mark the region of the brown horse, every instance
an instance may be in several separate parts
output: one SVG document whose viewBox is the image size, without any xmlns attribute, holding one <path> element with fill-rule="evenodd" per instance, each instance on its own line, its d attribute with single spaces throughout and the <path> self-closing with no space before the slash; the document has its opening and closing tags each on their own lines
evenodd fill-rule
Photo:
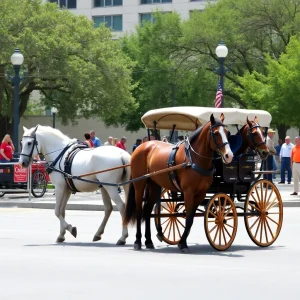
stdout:
<svg viewBox="0 0 300 300">
<path fill-rule="evenodd" d="M 203 203 L 207 191 L 213 180 L 212 160 L 215 150 L 221 156 L 224 163 L 231 163 L 233 156 L 227 138 L 228 132 L 223 123 L 225 115 L 221 114 L 220 120 L 211 115 L 210 121 L 195 131 L 191 137 L 178 145 L 178 150 L 174 160 L 175 166 L 185 162 L 189 162 L 191 166 L 177 170 L 178 183 L 177 187 L 169 180 L 170 174 L 167 172 L 145 179 L 137 181 L 130 185 L 130 190 L 126 205 L 124 219 L 124 224 L 137 222 L 137 227 L 136 240 L 134 244 L 134 250 L 141 250 L 141 224 L 142 218 L 145 219 L 145 242 L 146 248 L 154 248 L 151 238 L 150 223 L 150 217 L 154 204 L 160 197 L 162 187 L 168 190 L 176 192 L 180 189 L 184 196 L 185 207 L 186 211 L 186 224 L 184 232 L 178 245 L 179 249 L 184 253 L 188 253 L 188 247 L 186 241 L 191 228 L 196 210 L 199 205 Z M 149 173 L 165 169 L 169 163 L 170 154 L 174 145 L 169 144 L 158 141 L 151 141 L 141 145 L 134 151 L 131 161 L 131 177 L 134 179 Z M 147 184 L 149 193 L 143 208 L 143 198 Z M 163 234 L 161 229 L 157 237 L 162 239 Z"/>
<path fill-rule="evenodd" d="M 236 155 L 242 154 L 247 152 L 248 148 L 250 148 L 258 153 L 261 159 L 265 160 L 268 156 L 269 154 L 269 150 L 266 144 L 262 128 L 261 127 L 258 122 L 258 118 L 256 117 L 255 116 L 254 121 L 250 121 L 247 116 L 247 124 L 244 125 L 239 131 L 242 137 L 243 142 L 241 148 L 237 151 Z"/>
</svg>

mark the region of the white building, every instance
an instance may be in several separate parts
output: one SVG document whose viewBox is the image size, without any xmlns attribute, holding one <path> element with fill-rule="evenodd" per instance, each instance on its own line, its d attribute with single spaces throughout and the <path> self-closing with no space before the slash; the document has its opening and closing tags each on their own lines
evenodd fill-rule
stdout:
<svg viewBox="0 0 300 300">
<path fill-rule="evenodd" d="M 144 21 L 153 21 L 152 12 L 158 10 L 164 12 L 169 12 L 176 11 L 181 15 L 182 19 L 186 19 L 190 17 L 190 13 L 194 10 L 203 10 L 206 4 L 206 0 L 49 0 L 47 1 L 56 3 L 61 7 L 65 7 L 75 14 L 79 14 L 87 16 L 89 18 L 94 20 L 95 26 L 99 26 L 101 23 L 105 23 L 107 27 L 110 27 L 116 34 L 118 36 L 125 32 L 134 32 L 136 25 L 140 24 Z"/>
</svg>

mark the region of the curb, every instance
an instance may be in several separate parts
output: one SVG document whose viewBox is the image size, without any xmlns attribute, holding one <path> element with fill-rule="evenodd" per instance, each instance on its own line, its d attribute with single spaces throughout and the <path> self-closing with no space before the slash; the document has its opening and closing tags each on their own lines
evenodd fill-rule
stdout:
<svg viewBox="0 0 300 300">
<path fill-rule="evenodd" d="M 46 209 L 53 209 L 53 211 L 55 207 L 55 203 L 51 202 L 20 202 L 11 201 L 7 202 L 0 202 L 0 208 L 10 208 L 14 207 L 21 208 L 25 208 Z M 78 203 L 68 203 L 66 207 L 66 210 L 74 210 L 95 211 L 104 211 L 104 205 L 102 204 L 96 205 L 98 204 Z M 284 201 L 283 203 L 283 207 L 300 207 L 300 201 Z M 117 206 L 113 204 L 113 211 L 118 211 Z"/>
<path fill-rule="evenodd" d="M 31 202 L 15 202 L 11 201 L 6 203 L 4 202 L 0 203 L 0 208 L 10 208 L 14 207 L 21 208 L 26 208 L 45 209 L 50 209 L 54 210 L 55 208 L 55 203 L 51 203 Z M 104 211 L 104 205 L 89 204 L 85 204 L 77 203 L 79 204 L 74 203 L 70 203 L 66 205 L 66 210 L 75 210 L 96 211 Z M 118 211 L 117 206 L 113 204 L 113 211 Z"/>
</svg>

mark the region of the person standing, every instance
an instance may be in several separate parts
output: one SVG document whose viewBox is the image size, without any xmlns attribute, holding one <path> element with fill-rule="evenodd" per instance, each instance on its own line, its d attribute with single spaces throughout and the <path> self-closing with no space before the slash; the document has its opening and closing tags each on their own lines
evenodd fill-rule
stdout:
<svg viewBox="0 0 300 300">
<path fill-rule="evenodd" d="M 287 170 L 288 174 L 288 184 L 291 184 L 291 178 L 292 174 L 291 167 L 291 153 L 294 146 L 291 142 L 291 140 L 289 136 L 286 136 L 285 141 L 285 142 L 282 146 L 280 152 L 281 172 L 281 182 L 280 180 L 279 184 L 284 184 L 285 182 L 285 170 Z"/>
<path fill-rule="evenodd" d="M 115 146 L 120 148 L 126 151 L 126 147 L 125 144 L 127 140 L 127 138 L 123 136 L 119 142 L 117 142 Z"/>
<path fill-rule="evenodd" d="M 276 149 L 274 147 L 274 143 L 272 139 L 274 136 L 275 131 L 274 130 L 270 128 L 268 131 L 267 135 L 266 144 L 269 150 L 269 154 L 267 158 L 264 162 L 264 170 L 271 171 L 273 171 L 273 162 L 274 160 L 273 155 L 277 154 L 276 153 Z M 264 178 L 267 179 L 272 182 L 272 174 L 264 174 Z"/>
<path fill-rule="evenodd" d="M 141 145 L 142 141 L 142 139 L 138 138 L 137 140 L 136 138 L 136 143 L 133 145 L 132 154 L 138 146 Z"/>
<path fill-rule="evenodd" d="M 101 142 L 99 138 L 97 136 L 96 138 L 95 131 L 93 130 L 90 131 L 90 136 L 92 141 L 94 145 L 94 148 L 100 147 L 101 146 Z"/>
<path fill-rule="evenodd" d="M 92 141 L 89 133 L 85 133 L 84 135 L 85 139 L 85 143 L 87 144 L 89 148 L 94 148 L 94 146 L 93 141 Z"/>
<path fill-rule="evenodd" d="M 109 136 L 108 139 L 104 144 L 104 146 L 113 146 L 113 137 L 111 136 Z"/>
<path fill-rule="evenodd" d="M 290 195 L 297 195 L 299 191 L 299 186 L 300 168 L 300 138 L 299 136 L 295 138 L 295 145 L 292 150 L 291 155 L 291 165 L 293 177 L 294 185 L 294 192 Z"/>
<path fill-rule="evenodd" d="M 0 162 L 7 162 L 11 161 L 13 157 L 13 153 L 15 150 L 13 143 L 11 139 L 10 135 L 6 134 L 3 139 L 0 148 Z"/>
</svg>

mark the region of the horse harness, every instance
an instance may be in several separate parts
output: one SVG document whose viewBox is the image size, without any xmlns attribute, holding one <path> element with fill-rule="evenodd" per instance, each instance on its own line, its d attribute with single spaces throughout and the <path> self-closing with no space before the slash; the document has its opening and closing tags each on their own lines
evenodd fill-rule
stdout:
<svg viewBox="0 0 300 300">
<path fill-rule="evenodd" d="M 176 154 L 180 146 L 180 145 L 184 144 L 186 157 L 188 157 L 189 162 L 190 162 L 188 166 L 190 167 L 199 174 L 205 176 L 213 176 L 214 172 L 214 168 L 212 167 L 211 169 L 207 170 L 202 168 L 192 161 L 191 150 L 197 154 L 198 155 L 199 155 L 192 147 L 190 143 L 188 138 L 186 138 L 186 139 L 177 143 L 172 149 L 168 159 L 167 166 L 168 168 L 176 165 L 175 158 L 176 158 Z M 180 192 L 182 192 L 178 178 L 176 170 L 174 170 L 167 173 L 171 182 L 176 189 Z M 227 142 L 222 143 L 222 145 L 217 145 L 215 137 L 212 131 L 212 127 L 220 126 L 220 124 L 216 124 L 218 125 L 211 125 L 210 128 L 210 136 L 212 139 L 218 151 L 221 147 L 222 147 L 229 143 Z M 215 158 L 207 158 L 212 160 Z"/>
<path fill-rule="evenodd" d="M 67 154 L 65 158 L 64 165 L 64 172 L 63 176 L 69 188 L 72 192 L 74 195 L 76 192 L 80 192 L 80 191 L 76 189 L 75 184 L 74 186 L 73 178 L 64 174 L 71 174 L 72 164 L 75 157 L 77 153 L 84 149 L 90 148 L 85 144 L 83 143 L 78 143 L 80 144 L 76 144 Z"/>
</svg>

